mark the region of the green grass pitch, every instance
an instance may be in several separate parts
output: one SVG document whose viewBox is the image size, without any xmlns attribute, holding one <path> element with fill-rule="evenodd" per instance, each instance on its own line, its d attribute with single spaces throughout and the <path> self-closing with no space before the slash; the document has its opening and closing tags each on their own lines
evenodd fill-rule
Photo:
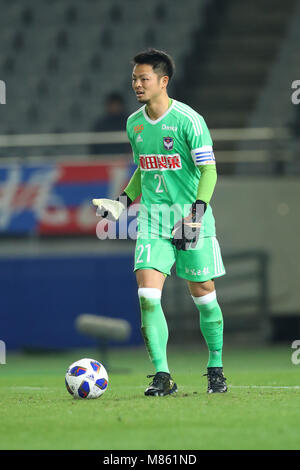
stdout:
<svg viewBox="0 0 300 470">
<path fill-rule="evenodd" d="M 224 371 L 230 389 L 227 394 L 207 395 L 206 390 L 207 382 L 205 377 L 207 356 L 206 349 L 199 348 L 188 349 L 179 347 L 169 347 L 169 365 L 180 390 L 172 396 L 160 397 L 145 397 L 143 393 L 150 380 L 146 378 L 153 370 L 143 347 L 135 349 L 113 349 L 110 356 L 109 388 L 101 398 L 94 400 L 75 400 L 66 391 L 64 383 L 65 371 L 69 364 L 83 357 L 92 357 L 101 361 L 97 350 L 76 351 L 41 356 L 8 354 L 5 366 L 0 364 L 0 412 L 1 416 L 0 449 L 69 449 L 142 450 L 261 449 L 300 449 L 300 443 L 298 430 L 300 419 L 300 365 L 293 365 L 291 361 L 292 350 L 289 345 L 277 347 L 251 348 L 246 349 L 224 348 Z"/>
</svg>

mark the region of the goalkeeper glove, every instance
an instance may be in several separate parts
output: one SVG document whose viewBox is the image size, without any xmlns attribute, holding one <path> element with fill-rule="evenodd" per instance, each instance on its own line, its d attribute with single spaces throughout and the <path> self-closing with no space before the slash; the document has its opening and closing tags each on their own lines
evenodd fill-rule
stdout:
<svg viewBox="0 0 300 470">
<path fill-rule="evenodd" d="M 116 200 L 106 199 L 93 199 L 92 202 L 97 208 L 96 215 L 114 222 L 118 220 L 124 210 L 129 207 L 132 202 L 124 191 Z"/>
<path fill-rule="evenodd" d="M 192 204 L 190 212 L 188 216 L 178 221 L 175 225 L 172 230 L 172 237 L 171 243 L 179 250 L 187 250 L 190 243 L 192 248 L 196 247 L 199 237 L 202 219 L 208 205 L 203 200 L 198 200 Z"/>
</svg>

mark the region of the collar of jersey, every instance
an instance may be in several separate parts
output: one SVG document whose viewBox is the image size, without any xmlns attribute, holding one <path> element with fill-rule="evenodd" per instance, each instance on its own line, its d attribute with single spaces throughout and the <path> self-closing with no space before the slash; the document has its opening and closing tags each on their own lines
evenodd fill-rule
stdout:
<svg viewBox="0 0 300 470">
<path fill-rule="evenodd" d="M 143 113 L 143 114 L 145 118 L 150 124 L 154 125 L 161 121 L 164 117 L 165 118 L 167 114 L 171 111 L 174 105 L 175 101 L 174 98 L 171 105 L 164 114 L 157 119 L 155 120 L 151 120 L 147 114 L 146 111 L 146 105 L 144 105 L 142 109 Z"/>
</svg>

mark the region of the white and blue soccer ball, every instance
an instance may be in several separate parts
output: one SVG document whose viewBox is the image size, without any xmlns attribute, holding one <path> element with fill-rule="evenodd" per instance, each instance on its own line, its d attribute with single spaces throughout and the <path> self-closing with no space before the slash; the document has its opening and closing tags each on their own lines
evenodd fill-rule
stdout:
<svg viewBox="0 0 300 470">
<path fill-rule="evenodd" d="M 99 362 L 93 359 L 85 358 L 72 363 L 68 368 L 65 377 L 65 382 L 67 390 L 74 398 L 91 399 L 99 398 L 107 390 L 108 384 L 108 375 L 104 366 Z"/>
</svg>

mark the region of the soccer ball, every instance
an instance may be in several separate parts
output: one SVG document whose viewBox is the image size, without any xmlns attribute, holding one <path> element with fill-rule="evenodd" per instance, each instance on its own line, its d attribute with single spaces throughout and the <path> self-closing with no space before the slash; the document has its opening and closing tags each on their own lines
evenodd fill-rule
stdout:
<svg viewBox="0 0 300 470">
<path fill-rule="evenodd" d="M 99 362 L 93 359 L 85 358 L 71 364 L 67 370 L 65 377 L 65 382 L 67 390 L 74 398 L 93 399 L 100 397 L 106 391 L 108 384 L 108 375 L 104 366 Z"/>
</svg>

